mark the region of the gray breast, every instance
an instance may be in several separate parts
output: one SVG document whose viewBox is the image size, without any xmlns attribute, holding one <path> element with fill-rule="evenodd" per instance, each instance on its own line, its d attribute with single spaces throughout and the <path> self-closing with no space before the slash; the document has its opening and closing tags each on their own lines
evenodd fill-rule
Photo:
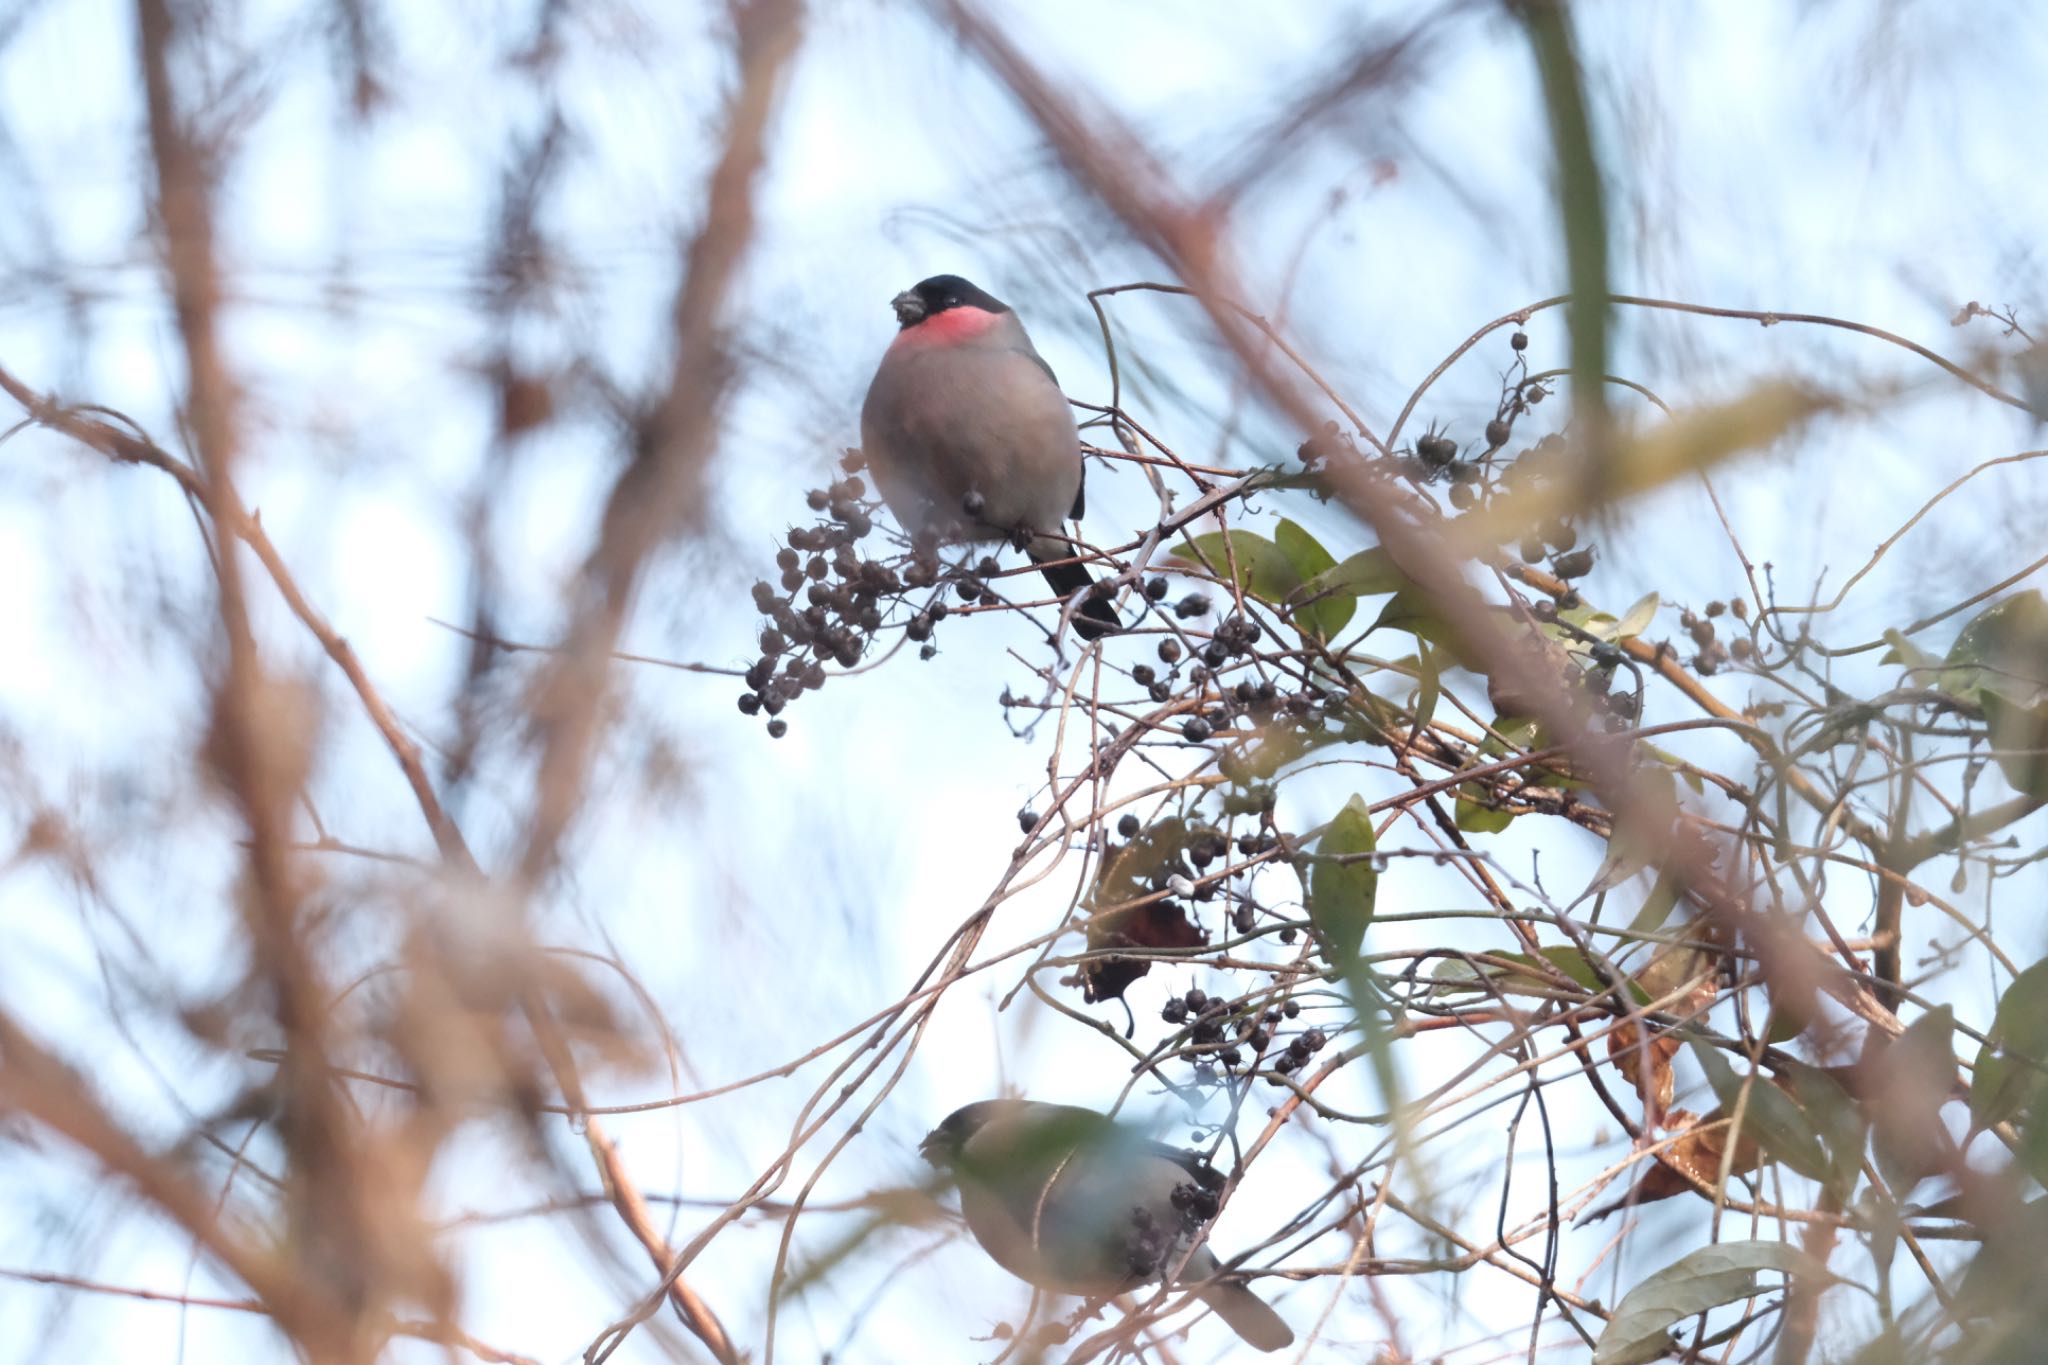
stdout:
<svg viewBox="0 0 2048 1365">
<path fill-rule="evenodd" d="M 1004 345 L 898 350 L 887 358 L 870 389 L 862 414 L 863 443 L 880 492 L 907 531 L 930 530 L 946 536 L 998 537 L 1013 529 L 1056 533 L 1078 495 L 1081 477 L 1078 434 L 1067 402 L 1034 353 Z M 961 508 L 969 492 L 981 495 L 984 527 L 967 528 Z"/>
</svg>

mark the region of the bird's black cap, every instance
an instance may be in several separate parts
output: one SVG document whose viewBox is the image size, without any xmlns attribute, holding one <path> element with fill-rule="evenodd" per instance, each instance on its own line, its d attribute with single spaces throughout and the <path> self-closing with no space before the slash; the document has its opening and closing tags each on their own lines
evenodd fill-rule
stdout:
<svg viewBox="0 0 2048 1365">
<path fill-rule="evenodd" d="M 928 277 L 895 297 L 892 304 L 901 326 L 909 327 L 931 316 L 956 307 L 971 307 L 992 313 L 1010 312 L 1008 306 L 963 277 L 947 274 Z"/>
</svg>

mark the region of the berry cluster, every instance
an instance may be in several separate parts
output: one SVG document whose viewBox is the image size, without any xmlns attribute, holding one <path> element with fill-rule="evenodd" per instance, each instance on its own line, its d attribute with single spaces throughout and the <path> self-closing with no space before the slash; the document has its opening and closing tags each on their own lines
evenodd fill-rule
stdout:
<svg viewBox="0 0 2048 1365">
<path fill-rule="evenodd" d="M 785 734 L 787 725 L 778 715 L 800 693 L 823 686 L 828 661 L 845 668 L 857 664 L 885 620 L 885 604 L 898 599 L 907 584 L 888 563 L 863 558 L 854 547 L 873 530 L 872 504 L 864 501 L 865 487 L 858 475 L 851 475 L 808 494 L 809 505 L 826 517 L 814 526 L 792 528 L 776 555 L 781 591 L 767 581 L 756 582 L 751 591 L 756 608 L 769 620 L 759 637 L 760 655 L 743 676 L 749 690 L 738 699 L 739 710 L 749 715 L 766 712 L 770 736 Z"/>
<path fill-rule="evenodd" d="M 802 692 L 823 686 L 828 662 L 843 669 L 857 666 L 882 631 L 899 627 L 927 660 L 936 654 L 932 631 L 950 612 L 940 593 L 950 585 L 966 603 L 992 596 L 984 580 L 1000 570 L 993 558 L 985 556 L 972 566 L 946 566 L 941 562 L 936 541 L 925 538 L 886 558 L 867 558 L 855 547 L 874 530 L 879 501 L 868 497 L 856 452 L 848 451 L 845 477 L 807 494 L 808 506 L 822 516 L 814 525 L 791 528 L 776 554 L 780 587 L 763 579 L 752 586 L 753 603 L 767 620 L 759 638 L 760 654 L 743 676 L 748 690 L 737 699 L 744 714 L 768 714 L 768 734 L 778 738 L 788 730 L 779 713 Z M 909 602 L 913 592 L 926 595 L 922 607 Z"/>
<path fill-rule="evenodd" d="M 1169 999 L 1160 1011 L 1162 1020 L 1181 1029 L 1186 1041 L 1181 1051 L 1194 1065 L 1197 1084 L 1213 1083 L 1216 1066 L 1233 1073 L 1249 1064 L 1254 1071 L 1269 1054 L 1286 1023 L 1299 1017 L 1302 1007 L 1294 1000 L 1259 1011 L 1248 1007 L 1244 1000 L 1232 1001 L 1210 996 L 1198 987 Z M 1284 1076 L 1302 1068 L 1329 1041 L 1321 1028 L 1311 1028 L 1294 1034 L 1271 1060 L 1272 1071 Z"/>
<path fill-rule="evenodd" d="M 1724 643 L 1718 637 L 1714 619 L 1731 613 L 1737 621 L 1746 623 L 1749 614 L 1747 601 L 1738 597 L 1728 604 L 1718 600 L 1707 603 L 1703 615 L 1686 610 L 1681 613 L 1680 624 L 1690 635 L 1698 651 L 1692 661 L 1694 669 L 1703 676 L 1712 675 L 1731 662 L 1748 663 L 1756 657 L 1754 643 L 1745 636 L 1738 636 Z"/>
</svg>

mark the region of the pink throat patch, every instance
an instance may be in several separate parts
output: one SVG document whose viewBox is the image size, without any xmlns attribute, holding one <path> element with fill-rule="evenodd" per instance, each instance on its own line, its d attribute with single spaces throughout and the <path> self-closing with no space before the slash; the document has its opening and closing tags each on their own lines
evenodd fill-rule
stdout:
<svg viewBox="0 0 2048 1365">
<path fill-rule="evenodd" d="M 1000 315 L 975 307 L 962 305 L 954 307 L 928 317 L 909 328 L 900 330 L 889 349 L 952 345 L 972 340 L 986 333 L 998 324 Z"/>
</svg>

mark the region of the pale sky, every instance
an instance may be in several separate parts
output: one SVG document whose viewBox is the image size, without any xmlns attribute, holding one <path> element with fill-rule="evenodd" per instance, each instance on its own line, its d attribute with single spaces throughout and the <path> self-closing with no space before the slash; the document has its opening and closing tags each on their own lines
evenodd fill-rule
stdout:
<svg viewBox="0 0 2048 1365">
<path fill-rule="evenodd" d="M 462 675 L 468 582 L 458 518 L 491 433 L 477 262 L 511 138 L 538 125 L 534 93 L 499 64 L 529 21 L 512 5 L 393 7 L 391 108 L 365 125 L 340 119 L 319 13 L 265 0 L 223 21 L 251 51 L 272 53 L 221 206 L 233 279 L 229 345 L 248 387 L 247 502 L 407 722 L 437 726 Z M 684 1042 L 687 1090 L 772 1067 L 892 1000 L 1000 875 L 1044 779 L 1051 727 L 1013 739 L 995 703 L 1034 637 L 1015 621 L 951 624 L 935 661 L 907 658 L 801 699 L 780 742 L 734 708 L 738 682 L 640 667 L 621 674 L 642 739 L 659 736 L 681 767 L 677 795 L 638 799 L 645 753 L 612 753 L 596 781 L 610 799 L 535 914 L 544 941 L 610 948 L 631 964 Z M 1616 290 L 1733 306 L 1843 314 L 1971 359 L 2012 344 L 1948 318 L 1968 298 L 2040 316 L 2045 34 L 2026 5 L 1614 3 L 1583 5 L 1582 36 L 1613 185 Z M 672 659 L 743 666 L 758 626 L 745 592 L 857 423 L 858 401 L 892 327 L 888 298 L 924 274 L 961 272 L 1015 303 L 1072 397 L 1106 401 L 1109 385 L 1085 289 L 1163 274 L 1062 176 L 997 87 L 913 5 L 834 0 L 818 6 L 778 124 L 741 332 L 759 359 L 714 461 L 707 533 L 650 577 L 624 647 Z M 192 647 L 208 637 L 206 571 L 189 514 L 166 482 L 33 431 L 0 448 L 0 743 L 19 747 L 45 798 L 135 834 L 99 866 L 155 967 L 189 999 L 227 983 L 234 830 L 161 844 L 205 703 Z M 1563 288 L 1543 120 L 1519 31 L 1487 9 L 1448 25 L 1414 88 L 1304 139 L 1245 209 L 1237 240 L 1247 286 L 1379 431 L 1434 363 L 1480 324 Z M 0 18 L 0 364 L 40 389 L 121 409 L 171 445 L 180 361 L 142 222 L 143 158 L 130 12 L 105 0 L 17 1 Z M 1872 341 L 1809 329 L 1621 313 L 1615 366 L 1678 405 L 1726 398 L 1767 374 L 1922 386 L 1917 395 L 1716 476 L 1730 518 L 1790 599 L 1839 582 L 1916 506 L 1973 462 L 2035 443 L 2031 424 Z M 529 364 L 589 352 L 629 387 L 657 377 L 678 235 L 692 224 L 723 70 L 712 7 L 578 7 L 556 89 L 571 141 L 567 175 L 545 218 L 577 261 L 553 317 L 516 332 Z M 1284 93 L 1301 91 L 1375 21 L 1399 28 L 1424 7 L 1048 0 L 1002 16 L 1038 61 L 1122 114 L 1197 188 Z M 137 1124 L 168 1138 L 250 1078 L 164 1028 L 161 998 L 117 1034 L 97 942 L 123 932 L 44 868 L 0 875 L 0 997 L 74 1057 Z M 1107 1104 L 1124 1080 L 1123 1055 L 1021 998 L 994 1015 L 1014 968 L 956 990 L 901 1087 L 817 1191 L 826 1200 L 923 1178 L 914 1142 L 953 1106 L 1014 1084 L 1038 1098 Z M 781 1316 L 780 1356 L 819 1360 L 876 1297 L 842 1361 L 987 1359 L 980 1336 L 1026 1297 L 965 1241 L 897 1269 L 933 1233 L 900 1231 Z M 522 447 L 492 501 L 510 638 L 547 641 L 617 460 L 616 429 L 583 410 Z M 0 1147 L 0 1264 L 177 1291 L 190 1259 L 57 1152 Z M 533 1219 L 452 1240 L 475 1335 L 548 1362 L 576 1360 L 622 1300 L 572 1229 Z M 1845 643 L 1990 583 L 2032 557 L 2045 498 L 2030 465 L 1957 497 L 1829 621 Z M 0 1282 L 0 1365 L 60 1351 L 136 1361 L 273 1360 L 278 1344 L 256 1319 Z M 1122 343 L 1173 381 L 1131 386 L 1125 401 L 1190 457 L 1247 467 L 1287 457 L 1301 436 L 1243 404 L 1192 306 L 1121 299 Z M 817 1071 L 717 1102 L 610 1124 L 645 1189 L 731 1196 L 782 1144 Z M 1739 588 L 1739 568 L 1703 496 L 1666 492 L 1605 528 L 1588 597 L 1617 611 L 1647 591 L 1696 604 Z M 314 789 L 338 838 L 418 855 L 432 850 L 397 774 L 330 670 L 278 619 L 279 649 L 323 678 L 333 727 Z M 1483 1270 L 1461 1282 L 1384 1281 L 1417 1353 L 1526 1329 L 1531 1291 Z M 692 1278 L 737 1331 L 758 1330 L 778 1224 L 756 1219 L 720 1240 Z M 540 1188 L 504 1134 L 478 1134 L 445 1163 L 437 1191 L 450 1211 L 515 1207 Z M 1263 1224 L 1252 1210 L 1303 1203 L 1318 1151 L 1258 1165 L 1215 1236 L 1229 1250 Z M 486 860 L 503 851 L 527 778 L 507 749 L 457 812 Z M 1418 414 L 1476 436 L 1507 358 L 1495 344 L 1452 373 Z M 1444 1207 L 1492 1209 L 1501 1117 L 1444 1158 Z M 1092 472 L 1089 525 L 1105 542 L 1152 518 L 1152 493 L 1131 474 Z M 1383 879 L 1382 909 L 1462 906 L 1470 893 L 1419 859 Z M 1291 786 L 1281 817 L 1302 829 L 1326 820 L 1360 779 L 1336 773 Z M 1059 879 L 1004 909 L 989 949 L 1042 933 L 1065 900 Z M 1654 1269 L 1696 1209 L 1649 1210 L 1627 1265 Z M 1375 1318 L 1346 1299 L 1315 1359 L 1344 1359 L 1377 1341 Z M 1599 851 L 1540 834 L 1551 890 L 1580 884 Z M 1299 1333 L 1325 1310 L 1329 1288 L 1268 1282 Z M 1165 994 L 1200 978 L 1161 971 L 1130 992 L 1145 1041 Z M 1330 508 L 1271 501 L 1345 550 L 1365 542 Z M 697 1359 L 675 1334 L 641 1330 L 614 1360 Z M 800 1224 L 798 1255 L 826 1253 L 848 1225 L 824 1215 Z M 1612 1228 L 1566 1237 L 1566 1279 L 1591 1266 Z M 1565 364 L 1561 318 L 1531 324 L 1534 353 Z M 656 1074 L 618 1079 L 611 1103 L 668 1093 Z M 374 869 L 339 866 L 337 886 L 374 900 Z M 19 841 L 20 792 L 0 808 L 0 848 Z M 1416 1048 L 1401 1064 L 1427 1076 L 1457 1053 Z M 1505 871 L 1529 877 L 1528 843 L 1495 845 Z M 1228 1355 L 1210 1322 L 1183 1359 Z M 1412 926 L 1386 924 L 1367 947 L 1398 948 Z M 1728 740 L 1670 747 L 1730 762 Z M 1516 1207 L 1540 1206 L 1535 1157 Z M 202 1267 L 191 1291 L 238 1295 Z M 1362 1080 L 1332 1102 L 1373 1105 Z M 681 1211 L 679 1242 L 709 1213 Z"/>
</svg>

